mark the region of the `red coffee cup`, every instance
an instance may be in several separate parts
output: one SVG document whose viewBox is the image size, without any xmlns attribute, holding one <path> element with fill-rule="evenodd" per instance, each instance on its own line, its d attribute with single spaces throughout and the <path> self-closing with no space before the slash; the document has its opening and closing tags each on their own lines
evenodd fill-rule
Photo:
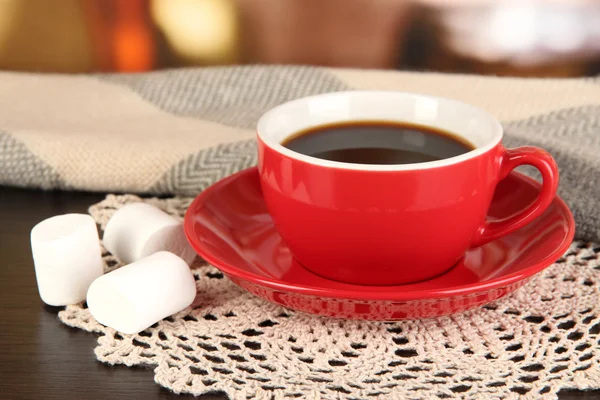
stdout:
<svg viewBox="0 0 600 400">
<path fill-rule="evenodd" d="M 555 195 L 558 183 L 558 170 L 555 162 L 546 151 L 533 147 L 505 149 L 501 142 L 503 131 L 500 123 L 485 111 L 458 101 L 424 95 L 389 91 L 348 91 L 313 96 L 292 101 L 276 107 L 262 116 L 257 126 L 259 174 L 265 202 L 279 232 L 298 262 L 315 273 L 333 280 L 364 285 L 397 285 L 425 280 L 441 274 L 457 263 L 467 250 L 508 234 L 537 218 L 550 204 Z M 320 159 L 295 152 L 281 145 L 290 136 L 312 127 L 340 122 L 377 120 L 401 122 L 435 128 L 452 133 L 473 144 L 475 149 L 461 155 L 436 161 L 412 164 L 385 165 L 344 163 Z M 497 184 L 515 168 L 524 164 L 536 167 L 543 177 L 543 186 L 539 198 L 519 213 L 501 221 L 487 220 L 486 216 Z"/>
</svg>

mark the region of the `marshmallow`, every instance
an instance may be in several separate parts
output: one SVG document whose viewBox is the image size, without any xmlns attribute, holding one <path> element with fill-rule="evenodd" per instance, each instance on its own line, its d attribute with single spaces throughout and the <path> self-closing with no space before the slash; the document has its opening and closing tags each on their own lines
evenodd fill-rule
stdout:
<svg viewBox="0 0 600 400">
<path fill-rule="evenodd" d="M 42 300 L 47 304 L 53 306 L 63 306 L 84 301 L 90 284 L 98 277 L 103 274 L 103 265 L 101 251 L 96 223 L 91 216 L 82 214 L 66 214 L 49 218 L 35 225 L 31 231 L 30 239 L 39 293 Z"/>
<path fill-rule="evenodd" d="M 104 275 L 93 282 L 87 293 L 87 303 L 92 316 L 100 323 L 123 333 L 130 334 L 138 333 L 164 318 L 180 311 L 192 304 L 196 294 L 196 286 L 194 278 L 188 265 L 182 259 L 171 253 L 162 251 Z"/>
<path fill-rule="evenodd" d="M 186 239 L 182 223 L 159 209 L 145 203 L 133 203 L 120 208 L 109 221 L 105 230 L 103 239 L 105 248 L 125 264 L 134 262 L 159 251 L 168 251 L 180 257 L 190 266 L 196 255 Z"/>
</svg>

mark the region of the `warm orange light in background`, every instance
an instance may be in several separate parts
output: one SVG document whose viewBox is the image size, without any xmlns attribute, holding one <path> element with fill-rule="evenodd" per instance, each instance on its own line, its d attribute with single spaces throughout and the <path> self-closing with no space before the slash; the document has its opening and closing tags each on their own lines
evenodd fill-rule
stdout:
<svg viewBox="0 0 600 400">
<path fill-rule="evenodd" d="M 145 71 L 152 69 L 155 61 L 155 46 L 146 16 L 147 16 L 147 0 L 114 0 L 115 12 L 115 21 L 113 29 L 115 66 L 118 71 L 127 72 Z"/>
<path fill-rule="evenodd" d="M 133 72 L 187 66 L 219 65 L 235 63 L 297 64 L 390 69 L 397 68 L 527 76 L 573 76 L 597 74 L 600 69 L 600 0 L 59 0 L 0 0 L 0 69 L 45 72 L 82 72 L 105 71 Z"/>
<path fill-rule="evenodd" d="M 233 61 L 236 57 L 238 29 L 237 22 L 237 5 L 235 0 L 151 0 L 151 11 L 152 17 L 165 36 L 172 50 L 180 57 L 189 62 L 202 64 L 207 63 L 220 63 Z"/>
</svg>

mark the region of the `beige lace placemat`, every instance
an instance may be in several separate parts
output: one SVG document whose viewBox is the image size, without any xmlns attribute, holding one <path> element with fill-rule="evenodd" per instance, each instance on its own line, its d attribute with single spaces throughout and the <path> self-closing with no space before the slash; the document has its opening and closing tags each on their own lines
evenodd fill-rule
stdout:
<svg viewBox="0 0 600 400">
<path fill-rule="evenodd" d="M 222 390 L 232 399 L 423 399 L 448 398 L 509 399 L 517 398 L 554 399 L 560 389 L 600 389 L 599 345 L 600 321 L 600 245 L 575 242 L 564 257 L 514 294 L 482 309 L 444 318 L 390 323 L 351 321 L 322 318 L 294 312 L 261 300 L 237 288 L 215 268 L 199 262 L 193 266 L 199 293 L 192 307 L 160 322 L 137 335 L 122 335 L 97 323 L 83 304 L 69 306 L 58 315 L 65 324 L 100 334 L 95 352 L 100 361 L 112 364 L 152 366 L 157 383 L 177 393 L 200 394 Z M 90 212 L 103 227 L 116 209 L 125 204 L 142 200 L 135 196 L 108 196 L 106 200 L 91 207 Z M 145 200 L 180 218 L 190 202 L 190 198 Z M 106 271 L 116 268 L 120 265 L 110 254 L 104 254 Z"/>
</svg>

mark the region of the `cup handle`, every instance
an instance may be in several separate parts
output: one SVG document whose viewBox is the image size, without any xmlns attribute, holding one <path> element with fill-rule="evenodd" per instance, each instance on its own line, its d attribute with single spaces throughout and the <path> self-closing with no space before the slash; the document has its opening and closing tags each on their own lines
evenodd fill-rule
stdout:
<svg viewBox="0 0 600 400">
<path fill-rule="evenodd" d="M 500 173 L 499 180 L 506 178 L 512 170 L 522 165 L 530 165 L 538 169 L 542 175 L 543 181 L 541 191 L 538 197 L 533 203 L 517 214 L 499 221 L 491 222 L 487 220 L 478 231 L 474 241 L 471 247 L 477 247 L 510 233 L 526 225 L 542 214 L 550 205 L 556 195 L 559 179 L 559 174 L 557 164 L 550 154 L 539 148 L 528 146 L 504 150 L 504 154 L 500 157 Z"/>
</svg>

